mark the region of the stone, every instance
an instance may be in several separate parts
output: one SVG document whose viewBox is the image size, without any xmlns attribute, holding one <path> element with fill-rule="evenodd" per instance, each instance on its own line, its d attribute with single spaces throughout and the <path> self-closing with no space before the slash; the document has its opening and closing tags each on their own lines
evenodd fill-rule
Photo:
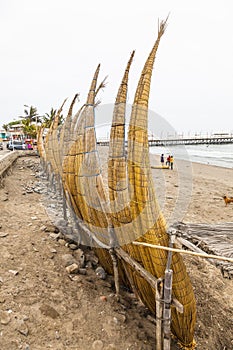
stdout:
<svg viewBox="0 0 233 350">
<path fill-rule="evenodd" d="M 52 307 L 50 305 L 44 304 L 42 305 L 41 305 L 39 309 L 40 309 L 41 313 L 44 315 L 52 318 L 55 319 L 60 316 L 58 312 Z"/>
<path fill-rule="evenodd" d="M 6 311 L 4 311 L 0 310 L 0 323 L 3 325 L 7 325 L 11 320 L 10 314 Z"/>
<path fill-rule="evenodd" d="M 19 272 L 16 270 L 9 270 L 9 272 L 16 276 L 16 274 L 17 276 Z"/>
<path fill-rule="evenodd" d="M 72 250 L 76 250 L 78 247 L 76 244 L 72 243 L 70 245 L 69 243 L 69 248 Z"/>
<path fill-rule="evenodd" d="M 117 314 L 117 316 L 115 317 L 117 320 L 117 322 L 125 323 L 126 321 L 126 316 L 123 314 Z"/>
<path fill-rule="evenodd" d="M 102 350 L 104 346 L 103 342 L 100 340 L 95 340 L 92 344 L 92 349 L 95 350 Z"/>
<path fill-rule="evenodd" d="M 66 241 L 63 239 L 59 239 L 58 242 L 60 245 L 65 246 L 66 245 Z"/>
<path fill-rule="evenodd" d="M 77 274 L 79 271 L 79 265 L 75 263 L 73 263 L 73 264 L 66 267 L 67 272 L 70 274 Z"/>
<path fill-rule="evenodd" d="M 77 260 L 80 266 L 80 267 L 84 267 L 85 265 L 85 255 L 82 249 L 81 250 L 80 248 L 76 250 L 75 253 L 75 257 Z"/>
<path fill-rule="evenodd" d="M 63 254 L 62 257 L 63 263 L 64 261 L 64 266 L 66 267 L 73 264 L 74 263 L 76 263 L 76 259 L 74 258 L 72 254 Z"/>
<path fill-rule="evenodd" d="M 0 238 L 3 238 L 8 236 L 8 233 L 4 232 L 0 232 Z"/>
<path fill-rule="evenodd" d="M 50 224 L 52 225 L 47 225 L 44 231 L 47 232 L 59 233 L 59 229 L 54 225 Z"/>
<path fill-rule="evenodd" d="M 0 296 L 0 303 L 4 303 L 5 302 L 5 298 L 2 296 Z"/>
<path fill-rule="evenodd" d="M 57 233 L 50 232 L 49 235 L 50 238 L 54 240 L 58 240 L 58 238 L 59 238 Z"/>
<path fill-rule="evenodd" d="M 57 253 L 57 250 L 53 248 L 51 248 L 50 251 L 52 253 Z"/>
<path fill-rule="evenodd" d="M 29 330 L 27 326 L 24 321 L 20 321 L 17 327 L 18 332 L 23 335 L 26 336 L 28 336 L 29 332 Z"/>
<path fill-rule="evenodd" d="M 104 296 L 100 296 L 100 300 L 106 302 L 107 301 L 107 297 L 103 295 Z"/>
<path fill-rule="evenodd" d="M 107 275 L 105 271 L 102 266 L 100 266 L 96 268 L 95 272 L 97 277 L 104 280 L 106 279 Z"/>
</svg>

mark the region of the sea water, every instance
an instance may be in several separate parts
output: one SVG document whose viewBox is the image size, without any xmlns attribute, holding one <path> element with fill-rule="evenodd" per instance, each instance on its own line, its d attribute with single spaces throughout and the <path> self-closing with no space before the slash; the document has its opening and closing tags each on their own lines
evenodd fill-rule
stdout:
<svg viewBox="0 0 233 350">
<path fill-rule="evenodd" d="M 158 147 L 156 146 L 150 147 L 150 153 L 159 155 L 163 153 L 165 157 L 166 162 L 166 158 L 169 154 L 174 156 L 174 160 L 179 159 L 187 160 L 193 162 L 218 166 L 229 168 L 233 168 L 233 144 L 221 144 L 219 145 L 188 145 L 186 146 L 182 145 L 162 147 Z"/>
</svg>

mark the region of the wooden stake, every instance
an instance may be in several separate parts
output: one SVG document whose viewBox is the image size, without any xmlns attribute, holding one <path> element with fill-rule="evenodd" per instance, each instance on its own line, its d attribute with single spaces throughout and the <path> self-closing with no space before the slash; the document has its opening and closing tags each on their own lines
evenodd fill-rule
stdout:
<svg viewBox="0 0 233 350">
<path fill-rule="evenodd" d="M 156 287 L 156 295 L 155 293 L 156 299 L 156 350 L 162 350 L 162 320 L 163 308 L 162 304 L 163 288 L 163 278 L 162 280 L 161 278 L 157 280 Z"/>
<path fill-rule="evenodd" d="M 118 300 L 119 298 L 119 294 L 120 290 L 119 283 L 119 276 L 118 263 L 118 259 L 115 251 L 112 247 L 109 251 L 110 254 L 113 262 L 114 279 L 115 284 L 116 296 Z"/>
</svg>

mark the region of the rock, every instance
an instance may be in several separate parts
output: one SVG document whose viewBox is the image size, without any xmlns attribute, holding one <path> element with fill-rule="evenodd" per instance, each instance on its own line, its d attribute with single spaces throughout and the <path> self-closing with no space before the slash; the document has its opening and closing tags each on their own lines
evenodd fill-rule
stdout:
<svg viewBox="0 0 233 350">
<path fill-rule="evenodd" d="M 67 272 L 70 274 L 77 274 L 79 271 L 79 265 L 75 263 L 73 263 L 73 264 L 66 267 Z"/>
<path fill-rule="evenodd" d="M 97 277 L 104 280 L 106 279 L 107 275 L 104 269 L 102 269 L 104 268 L 100 266 L 96 268 L 95 272 Z"/>
<path fill-rule="evenodd" d="M 29 330 L 27 326 L 24 322 L 25 321 L 20 321 L 17 327 L 18 332 L 23 335 L 26 336 L 28 336 L 29 332 Z"/>
<path fill-rule="evenodd" d="M 58 341 L 60 339 L 60 335 L 58 331 L 55 331 L 55 337 Z"/>
<path fill-rule="evenodd" d="M 73 264 L 74 263 L 76 263 L 76 259 L 72 256 L 74 255 L 68 254 L 63 254 L 62 257 L 63 263 L 64 261 L 64 266 L 66 267 Z"/>
<path fill-rule="evenodd" d="M 63 239 L 59 239 L 58 242 L 60 245 L 65 246 L 66 245 L 66 241 Z"/>
<path fill-rule="evenodd" d="M 47 232 L 59 233 L 59 229 L 54 225 L 50 224 L 52 225 L 47 225 L 44 231 Z"/>
<path fill-rule="evenodd" d="M 103 342 L 100 340 L 95 340 L 92 345 L 92 349 L 97 350 L 102 350 L 104 346 Z"/>
<path fill-rule="evenodd" d="M 46 316 L 50 317 L 54 319 L 60 316 L 58 312 L 52 307 L 46 304 L 44 304 L 39 308 L 42 314 Z"/>
<path fill-rule="evenodd" d="M 92 261 L 87 261 L 86 265 L 84 266 L 88 269 L 92 269 L 93 267 L 92 263 L 90 262 Z"/>
<path fill-rule="evenodd" d="M 58 240 L 58 235 L 59 234 L 55 233 L 51 232 L 53 233 L 49 233 L 49 237 L 54 240 Z"/>
<path fill-rule="evenodd" d="M 75 257 L 77 260 L 80 266 L 80 267 L 84 267 L 85 265 L 85 255 L 83 251 L 81 250 L 83 249 L 77 249 L 75 252 Z"/>
<path fill-rule="evenodd" d="M 68 245 L 71 250 L 76 250 L 78 247 L 76 244 L 72 243 Z"/>
<path fill-rule="evenodd" d="M 9 272 L 16 276 L 16 274 L 17 276 L 19 272 L 16 270 L 10 270 L 7 272 Z"/>
<path fill-rule="evenodd" d="M 7 325 L 11 320 L 10 314 L 6 311 L 4 311 L 0 310 L 0 323 L 3 325 Z"/>
<path fill-rule="evenodd" d="M 4 238 L 4 237 L 8 236 L 8 233 L 4 232 L 0 232 L 0 238 Z"/>
<path fill-rule="evenodd" d="M 53 248 L 51 248 L 50 251 L 52 253 L 57 253 L 57 250 Z"/>
<path fill-rule="evenodd" d="M 5 298 L 2 296 L 0 296 L 0 303 L 4 303 L 5 302 Z"/>
<path fill-rule="evenodd" d="M 125 323 L 126 321 L 126 316 L 122 314 L 119 314 L 115 317 L 113 318 L 117 320 L 117 324 L 119 321 L 121 323 Z"/>
<path fill-rule="evenodd" d="M 107 297 L 105 296 L 100 296 L 100 300 L 103 301 L 107 302 L 105 301 L 107 301 Z"/>
</svg>

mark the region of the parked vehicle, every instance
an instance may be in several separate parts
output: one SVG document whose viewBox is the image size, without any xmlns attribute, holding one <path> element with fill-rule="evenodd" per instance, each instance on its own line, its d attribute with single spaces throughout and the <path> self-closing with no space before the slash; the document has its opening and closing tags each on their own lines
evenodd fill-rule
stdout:
<svg viewBox="0 0 233 350">
<path fill-rule="evenodd" d="M 0 142 L 0 150 L 3 150 L 3 144 L 4 143 Z"/>
<path fill-rule="evenodd" d="M 23 141 L 13 140 L 15 141 L 10 141 L 7 146 L 8 149 L 11 150 L 25 150 L 26 148 L 26 146 L 24 142 Z"/>
</svg>

